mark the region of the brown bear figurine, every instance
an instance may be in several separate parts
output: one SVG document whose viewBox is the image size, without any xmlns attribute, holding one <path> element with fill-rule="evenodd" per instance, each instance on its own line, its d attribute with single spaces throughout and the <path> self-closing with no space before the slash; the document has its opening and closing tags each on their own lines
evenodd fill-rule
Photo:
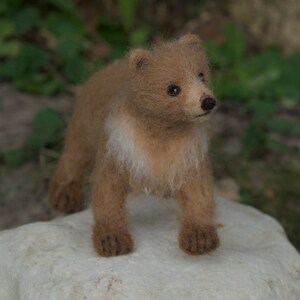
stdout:
<svg viewBox="0 0 300 300">
<path fill-rule="evenodd" d="M 208 158 L 209 130 L 208 126 L 210 115 L 216 107 L 216 101 L 210 88 L 210 71 L 205 52 L 197 35 L 188 34 L 176 40 L 153 46 L 150 50 L 138 49 L 131 50 L 127 56 L 93 75 L 82 87 L 69 126 L 66 138 L 64 151 L 50 186 L 50 204 L 60 212 L 71 213 L 84 209 L 83 186 L 86 170 L 89 165 L 93 166 L 91 181 L 92 206 L 94 218 L 93 239 L 94 247 L 100 256 L 110 256 L 126 254 L 133 250 L 134 244 L 128 229 L 126 218 L 125 201 L 127 194 L 132 190 L 146 191 L 152 194 L 172 196 L 178 201 L 182 209 L 181 226 L 179 234 L 179 244 L 182 250 L 191 255 L 206 254 L 220 246 L 214 215 L 213 187 Z"/>
</svg>

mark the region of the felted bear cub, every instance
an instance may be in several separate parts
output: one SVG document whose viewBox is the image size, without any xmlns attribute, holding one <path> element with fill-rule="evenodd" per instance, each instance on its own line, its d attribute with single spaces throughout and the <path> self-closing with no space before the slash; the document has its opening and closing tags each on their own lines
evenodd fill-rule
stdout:
<svg viewBox="0 0 300 300">
<path fill-rule="evenodd" d="M 181 225 L 179 235 L 179 244 L 182 250 L 191 255 L 205 254 L 217 248 L 219 244 L 219 240 L 214 219 L 213 189 L 208 160 L 208 151 L 209 135 L 208 124 L 210 113 L 216 108 L 216 101 L 210 88 L 210 72 L 206 56 L 200 40 L 196 35 L 188 34 L 176 40 L 154 46 L 150 50 L 138 49 L 131 50 L 127 56 L 95 74 L 83 85 L 70 122 L 65 143 L 65 148 L 58 167 L 50 186 L 50 204 L 59 211 L 69 213 L 81 210 L 83 206 L 83 184 L 87 166 L 92 165 L 91 185 L 92 205 L 94 218 L 93 241 L 96 251 L 102 256 L 111 256 L 129 253 L 133 250 L 134 244 L 128 229 L 124 202 L 128 193 L 132 190 L 139 190 L 162 196 L 167 195 L 175 198 L 182 208 Z"/>
</svg>

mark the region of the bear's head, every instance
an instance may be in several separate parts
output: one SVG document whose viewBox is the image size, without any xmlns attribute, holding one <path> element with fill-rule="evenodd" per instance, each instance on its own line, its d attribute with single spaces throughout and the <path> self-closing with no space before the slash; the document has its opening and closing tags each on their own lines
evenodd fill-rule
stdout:
<svg viewBox="0 0 300 300">
<path fill-rule="evenodd" d="M 132 50 L 129 54 L 129 59 L 130 83 L 132 94 L 131 100 L 140 114 L 169 122 L 185 122 L 206 120 L 208 116 L 216 107 L 216 101 L 210 87 L 210 70 L 205 52 L 202 46 L 201 41 L 196 35 L 191 34 L 187 34 L 176 40 L 156 46 L 149 50 L 139 49 Z"/>
</svg>

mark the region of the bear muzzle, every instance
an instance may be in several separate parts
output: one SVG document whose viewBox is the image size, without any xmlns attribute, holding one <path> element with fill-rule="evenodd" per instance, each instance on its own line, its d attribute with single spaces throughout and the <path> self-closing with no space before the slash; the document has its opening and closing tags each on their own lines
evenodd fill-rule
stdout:
<svg viewBox="0 0 300 300">
<path fill-rule="evenodd" d="M 216 105 L 217 103 L 215 99 L 215 98 L 206 95 L 200 98 L 200 103 L 201 109 L 207 112 L 211 111 Z"/>
</svg>

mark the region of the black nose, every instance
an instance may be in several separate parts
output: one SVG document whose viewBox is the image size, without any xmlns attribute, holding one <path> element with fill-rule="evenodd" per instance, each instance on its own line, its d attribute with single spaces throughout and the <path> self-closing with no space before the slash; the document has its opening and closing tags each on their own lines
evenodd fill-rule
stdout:
<svg viewBox="0 0 300 300">
<path fill-rule="evenodd" d="M 201 107 L 203 110 L 208 111 L 214 108 L 216 104 L 216 100 L 214 98 L 207 96 L 203 99 L 201 99 Z"/>
</svg>

